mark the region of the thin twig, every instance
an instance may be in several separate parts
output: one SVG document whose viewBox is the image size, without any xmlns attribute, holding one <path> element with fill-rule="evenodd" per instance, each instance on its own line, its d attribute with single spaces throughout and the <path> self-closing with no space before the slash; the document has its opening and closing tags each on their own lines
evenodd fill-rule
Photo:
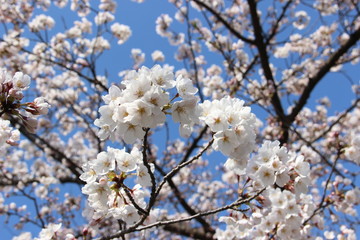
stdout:
<svg viewBox="0 0 360 240">
<path fill-rule="evenodd" d="M 155 227 L 157 227 L 171 224 L 185 222 L 192 220 L 198 217 L 206 216 L 210 215 L 239 206 L 240 205 L 248 203 L 259 196 L 265 189 L 266 188 L 264 188 L 251 197 L 244 199 L 240 198 L 238 199 L 234 202 L 230 204 L 216 209 L 203 212 L 184 218 L 165 221 L 160 221 L 141 227 L 137 228 L 130 228 L 119 232 L 113 235 L 106 237 L 101 238 L 101 240 L 109 240 L 115 238 L 117 238 L 123 236 L 128 233 L 140 231 Z"/>
</svg>

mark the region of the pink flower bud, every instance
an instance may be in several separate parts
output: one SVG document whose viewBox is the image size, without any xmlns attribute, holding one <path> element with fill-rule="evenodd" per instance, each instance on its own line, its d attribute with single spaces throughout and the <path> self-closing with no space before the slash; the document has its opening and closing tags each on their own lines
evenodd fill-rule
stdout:
<svg viewBox="0 0 360 240">
<path fill-rule="evenodd" d="M 88 232 L 88 228 L 84 228 L 82 232 L 83 232 L 83 235 L 84 237 L 87 236 Z"/>
</svg>

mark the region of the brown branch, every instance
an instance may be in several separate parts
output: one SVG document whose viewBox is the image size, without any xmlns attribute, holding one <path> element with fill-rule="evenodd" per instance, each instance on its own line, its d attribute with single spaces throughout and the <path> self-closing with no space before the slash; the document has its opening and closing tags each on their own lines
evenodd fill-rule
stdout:
<svg viewBox="0 0 360 240">
<path fill-rule="evenodd" d="M 123 186 L 121 186 L 124 191 L 126 195 L 129 199 L 130 201 L 137 210 L 138 210 L 139 214 L 144 215 L 148 215 L 148 212 L 143 209 L 137 204 L 135 200 L 131 194 L 131 193 L 128 187 L 123 184 L 121 185 Z"/>
<path fill-rule="evenodd" d="M 201 131 L 199 135 L 195 138 L 191 145 L 188 149 L 182 160 L 179 162 L 182 163 L 186 162 L 192 153 L 196 148 L 198 145 L 198 144 L 203 137 L 207 130 L 208 130 L 208 126 L 206 125 Z"/>
<path fill-rule="evenodd" d="M 187 202 L 176 185 L 172 180 L 172 177 L 177 173 L 184 167 L 188 165 L 202 156 L 205 151 L 212 145 L 213 141 L 213 138 L 202 151 L 192 158 L 187 161 L 181 161 L 181 163 L 174 168 L 168 173 L 166 174 L 161 168 L 161 167 L 155 164 L 156 169 L 164 176 L 162 181 L 159 185 L 157 189 L 156 188 L 155 196 L 158 196 L 162 188 L 166 182 L 167 182 L 173 191 L 175 196 L 181 205 L 189 215 L 196 215 L 197 213 Z M 206 222 L 203 218 L 199 217 L 195 219 L 204 227 L 204 229 L 210 233 L 214 234 L 215 232 L 211 227 L 209 223 Z M 182 160 L 187 159 L 186 157 Z M 202 134 L 198 135 L 201 136 Z"/>
<path fill-rule="evenodd" d="M 37 217 L 39 219 L 42 228 L 45 228 L 45 222 L 40 213 L 39 205 L 37 199 L 38 201 L 38 199 L 25 192 L 25 190 L 24 189 L 17 186 L 15 186 L 19 192 L 20 192 L 26 197 L 32 201 L 34 205 Z M 11 181 L 6 175 L 3 175 L 3 177 Z"/>
<path fill-rule="evenodd" d="M 188 161 L 183 161 L 178 165 L 172 169 L 169 173 L 165 175 L 162 182 L 160 183 L 156 192 L 157 194 L 158 195 L 162 187 L 165 183 L 167 181 L 170 179 L 178 172 L 184 167 L 188 165 L 202 156 L 205 151 L 211 146 L 214 140 L 213 138 L 207 145 L 207 146 L 202 149 L 200 153 L 199 153 Z"/>
<path fill-rule="evenodd" d="M 134 232 L 140 231 L 148 229 L 155 227 L 164 226 L 171 224 L 185 222 L 195 219 L 198 217 L 206 216 L 215 214 L 219 212 L 220 212 L 240 206 L 240 205 L 248 203 L 259 196 L 265 189 L 266 188 L 264 188 L 252 196 L 245 199 L 241 199 L 241 198 L 238 199 L 234 202 L 228 205 L 215 209 L 199 213 L 185 218 L 170 220 L 164 221 L 160 221 L 141 227 L 136 226 L 135 228 L 133 227 L 127 229 L 119 232 L 110 236 L 104 237 L 100 239 L 102 240 L 108 240 L 124 236 L 129 233 Z"/>
<path fill-rule="evenodd" d="M 272 30 L 268 38 L 267 39 L 266 44 L 269 44 L 273 38 L 276 34 L 280 23 L 281 21 L 285 16 L 285 14 L 287 10 L 293 2 L 294 1 L 288 1 L 285 5 L 284 7 L 283 5 L 282 11 L 280 15 L 276 21 L 277 22 L 273 25 Z"/>
<path fill-rule="evenodd" d="M 194 239 L 203 239 L 210 240 L 214 239 L 212 234 L 203 230 L 202 228 L 195 228 L 185 225 L 181 223 L 177 223 L 175 224 L 170 224 L 163 227 L 164 230 L 173 233 L 183 236 L 188 237 Z"/>
<path fill-rule="evenodd" d="M 271 70 L 269 61 L 269 57 L 267 53 L 267 46 L 263 35 L 263 31 L 257 11 L 257 2 L 254 0 L 248 0 L 248 3 L 254 32 L 255 38 L 255 44 L 258 50 L 260 58 L 261 65 L 264 72 L 264 75 L 268 83 L 275 89 L 271 97 L 271 102 L 277 115 L 279 119 L 282 124 L 283 132 L 285 134 L 283 139 L 279 139 L 282 144 L 286 142 L 288 137 L 288 122 L 281 103 L 279 96 L 277 92 L 277 86 Z"/>
<path fill-rule="evenodd" d="M 355 32 L 350 35 L 346 43 L 343 45 L 331 56 L 329 58 L 314 76 L 314 77 L 309 78 L 309 82 L 302 94 L 297 103 L 294 107 L 290 115 L 287 116 L 287 119 L 290 125 L 294 121 L 296 117 L 302 109 L 306 104 L 309 98 L 311 93 L 315 87 L 325 75 L 329 72 L 332 67 L 336 65 L 339 59 L 352 47 L 357 43 L 360 38 L 360 27 Z"/>
<path fill-rule="evenodd" d="M 96 79 L 96 75 L 94 78 L 94 79 L 89 77 L 82 73 L 82 72 L 70 67 L 66 66 L 66 64 L 50 59 L 52 58 L 47 58 L 39 56 L 28 50 L 24 48 L 21 48 L 21 51 L 31 55 L 35 56 L 41 60 L 46 61 L 53 64 L 72 72 L 76 73 L 78 76 L 83 78 L 92 84 L 100 86 L 104 91 L 108 91 L 108 87 Z M 93 68 L 94 67 L 89 67 L 89 68 L 92 72 L 94 75 Z M 2 39 L 0 37 L 0 42 L 7 42 Z M 73 60 L 72 63 L 75 63 Z"/>
<path fill-rule="evenodd" d="M 184 209 L 189 215 L 196 215 L 197 213 L 188 203 L 184 197 L 183 197 L 181 192 L 174 182 L 173 182 L 171 178 L 168 178 L 166 182 L 168 183 L 173 192 L 173 193 L 178 201 Z M 213 235 L 215 233 L 214 229 L 212 229 L 210 224 L 205 220 L 201 217 L 198 217 L 194 219 L 199 222 L 203 227 L 205 231 L 207 231 Z M 167 174 L 157 165 L 155 165 L 157 170 L 163 175 Z M 164 180 L 162 183 L 165 183 L 166 176 L 165 175 Z M 160 187 L 161 187 L 164 185 L 162 184 Z M 157 188 L 160 189 L 162 188 Z"/>
<path fill-rule="evenodd" d="M 189 14 L 187 10 L 186 13 L 182 13 L 186 20 L 187 28 L 188 43 L 190 48 L 191 56 L 192 54 L 192 59 L 194 70 L 195 84 L 198 89 L 198 93 L 201 101 L 202 103 L 204 101 L 204 97 L 202 92 L 199 80 L 198 71 L 198 66 L 196 61 L 196 57 L 193 45 L 192 37 L 191 32 L 191 26 L 189 16 Z M 186 2 L 187 4 L 188 6 L 188 2 Z"/>
<path fill-rule="evenodd" d="M 306 146 L 309 146 L 312 150 L 318 154 L 323 162 L 327 165 L 331 167 L 332 167 L 332 163 L 330 162 L 329 161 L 319 150 L 314 147 L 312 142 L 310 142 L 303 137 L 302 136 L 295 128 L 291 127 L 289 129 L 295 133 L 300 139 L 301 140 L 306 143 Z M 336 174 L 337 174 L 343 178 L 345 179 L 347 177 L 336 168 L 334 170 Z M 354 187 L 355 187 L 355 184 L 353 183 L 350 184 Z"/>
<path fill-rule="evenodd" d="M 242 76 L 242 79 L 246 79 L 246 74 L 247 76 L 256 64 L 257 64 L 259 56 L 257 54 L 252 60 L 250 64 L 248 65 L 247 69 L 243 72 L 241 72 Z M 237 90 L 240 86 L 240 81 L 236 81 L 236 86 L 232 88 L 229 94 L 230 96 L 234 95 Z"/>
<path fill-rule="evenodd" d="M 50 144 L 50 143 L 36 134 L 32 134 L 27 131 L 23 124 L 13 117 L 12 116 L 10 122 L 11 120 L 12 125 L 19 125 L 19 131 L 28 139 L 44 152 L 45 152 L 45 147 L 49 148 L 51 151 L 50 156 L 54 158 L 57 162 L 62 163 L 62 160 L 65 160 L 68 165 L 69 170 L 78 178 L 81 174 L 82 170 L 72 159 L 68 157 L 63 153 Z"/>
<path fill-rule="evenodd" d="M 193 0 L 195 3 L 204 8 L 214 15 L 217 19 L 219 21 L 236 37 L 247 43 L 252 44 L 254 44 L 254 40 L 246 38 L 233 28 L 227 20 L 222 17 L 220 13 L 219 13 L 209 6 L 200 0 Z"/>
<path fill-rule="evenodd" d="M 339 154 L 341 153 L 338 153 L 338 155 L 335 161 L 333 162 L 331 171 L 325 185 L 324 190 L 321 201 L 320 202 L 318 206 L 314 211 L 311 216 L 304 221 L 302 225 L 304 226 L 320 211 L 329 205 L 330 204 L 326 203 L 324 204 L 326 198 L 326 194 L 328 186 L 330 182 L 332 176 L 336 168 L 336 164 L 339 159 Z"/>
<path fill-rule="evenodd" d="M 142 151 L 143 163 L 145 167 L 146 167 L 151 180 L 151 191 L 150 198 L 148 206 L 146 210 L 147 214 L 146 216 L 149 214 L 151 209 L 155 202 L 156 198 L 156 180 L 154 174 L 151 169 L 147 155 L 146 150 L 147 152 L 148 146 L 148 134 L 150 129 L 149 128 L 145 130 L 145 133 L 143 141 Z"/>
<path fill-rule="evenodd" d="M 341 114 L 340 115 L 335 121 L 330 124 L 330 125 L 326 130 L 313 140 L 311 142 L 313 143 L 317 141 L 327 134 L 327 133 L 331 131 L 334 126 L 340 122 L 342 118 L 343 118 L 351 111 L 357 106 L 360 101 L 360 98 L 358 98 L 352 105 Z"/>
</svg>

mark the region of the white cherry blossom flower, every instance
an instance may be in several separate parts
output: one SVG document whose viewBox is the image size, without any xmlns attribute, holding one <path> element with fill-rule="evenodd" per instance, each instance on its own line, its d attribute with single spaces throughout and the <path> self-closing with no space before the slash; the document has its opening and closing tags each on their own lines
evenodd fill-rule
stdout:
<svg viewBox="0 0 360 240">
<path fill-rule="evenodd" d="M 175 122 L 179 122 L 183 124 L 190 124 L 194 123 L 198 121 L 198 112 L 195 110 L 199 110 L 198 109 L 196 105 L 198 101 L 198 99 L 194 97 L 194 98 L 185 99 L 174 103 L 171 108 L 173 120 Z"/>
<path fill-rule="evenodd" d="M 112 34 L 118 39 L 118 44 L 123 44 L 131 37 L 132 33 L 132 32 L 129 26 L 122 24 L 118 23 L 114 23 L 113 25 L 112 23 L 111 30 Z"/>
<path fill-rule="evenodd" d="M 293 22 L 293 26 L 298 29 L 301 30 L 307 27 L 308 24 L 310 20 L 310 18 L 306 12 L 304 11 L 299 11 L 295 13 L 295 15 L 296 21 Z"/>
<path fill-rule="evenodd" d="M 107 152 L 100 152 L 97 156 L 96 161 L 95 159 L 92 163 L 92 167 L 95 172 L 99 175 L 103 175 L 115 169 L 115 160 L 113 156 Z"/>
<path fill-rule="evenodd" d="M 164 52 L 159 51 L 161 50 L 158 50 L 154 51 L 151 55 L 153 61 L 156 62 L 161 62 L 165 61 L 165 57 L 163 53 Z"/>
<path fill-rule="evenodd" d="M 30 85 L 30 81 L 31 81 L 29 76 L 20 72 L 16 72 L 12 80 L 13 81 L 14 89 L 19 90 L 24 90 L 28 89 Z"/>
<path fill-rule="evenodd" d="M 103 11 L 105 12 L 100 12 L 96 15 L 94 19 L 97 26 L 98 25 L 99 25 L 113 21 L 115 19 L 114 15 L 107 11 Z"/>
<path fill-rule="evenodd" d="M 179 94 L 183 99 L 192 98 L 198 91 L 198 89 L 194 87 L 194 86 L 191 80 L 187 78 L 185 78 L 181 75 L 179 75 L 176 79 L 176 88 Z"/>
<path fill-rule="evenodd" d="M 45 100 L 44 97 L 39 97 L 34 99 L 35 108 L 38 114 L 43 115 L 47 114 L 50 107 L 50 103 L 49 105 Z"/>
<path fill-rule="evenodd" d="M 224 154 L 228 156 L 233 152 L 238 144 L 238 142 L 234 132 L 232 130 L 228 129 L 226 130 L 217 132 L 214 136 L 214 139 L 213 148 L 220 151 Z"/>
<path fill-rule="evenodd" d="M 255 175 L 256 175 L 257 179 L 264 185 L 262 186 L 269 186 L 273 184 L 274 184 L 275 180 L 275 174 L 273 170 L 263 165 L 258 169 L 258 170 Z"/>
<path fill-rule="evenodd" d="M 174 87 L 175 85 L 174 75 L 171 69 L 165 68 L 161 68 L 160 65 L 156 65 L 151 68 L 151 79 L 154 84 L 165 89 L 169 89 Z"/>
<path fill-rule="evenodd" d="M 141 185 L 143 187 L 148 187 L 152 185 L 151 180 L 150 174 L 149 174 L 148 170 L 145 165 L 141 164 L 138 164 L 137 169 L 137 183 Z M 152 172 L 154 171 L 154 166 L 155 165 L 151 164 Z"/>
<path fill-rule="evenodd" d="M 134 125 L 130 123 L 122 123 L 118 125 L 117 129 L 117 133 L 122 137 L 125 142 L 129 144 L 133 144 L 137 139 L 143 139 L 145 133 L 141 126 L 137 125 Z"/>
<path fill-rule="evenodd" d="M 140 214 L 139 216 L 138 212 L 134 206 L 130 205 L 124 205 L 121 209 L 121 215 L 123 216 L 123 220 L 128 224 L 131 225 L 135 223 L 139 220 L 140 220 Z"/>
<path fill-rule="evenodd" d="M 37 15 L 29 24 L 30 31 L 37 32 L 41 30 L 50 29 L 55 25 L 55 22 L 53 18 L 49 16 L 43 15 L 45 14 L 39 14 L 41 15 Z"/>
<path fill-rule="evenodd" d="M 132 171 L 136 169 L 136 159 L 130 154 L 126 152 L 125 153 L 125 149 L 120 150 L 118 149 L 111 149 L 111 151 L 115 158 L 117 163 L 117 167 L 122 171 L 124 172 L 128 172 Z"/>
<path fill-rule="evenodd" d="M 53 238 L 57 231 L 59 231 L 62 225 L 61 223 L 57 224 L 51 223 L 50 224 L 45 227 L 47 228 L 42 229 L 40 233 L 39 234 L 39 238 L 35 238 L 35 239 L 40 240 L 49 240 L 53 239 Z"/>
<path fill-rule="evenodd" d="M 93 182 L 95 182 L 97 178 L 97 173 L 95 171 L 87 161 L 82 167 L 83 171 L 84 171 L 80 176 L 79 178 L 84 181 L 88 183 Z"/>
<path fill-rule="evenodd" d="M 310 167 L 309 163 L 304 161 L 304 156 L 302 155 L 298 156 L 297 155 L 295 162 L 295 171 L 299 174 L 304 177 L 308 175 L 310 171 Z"/>
</svg>

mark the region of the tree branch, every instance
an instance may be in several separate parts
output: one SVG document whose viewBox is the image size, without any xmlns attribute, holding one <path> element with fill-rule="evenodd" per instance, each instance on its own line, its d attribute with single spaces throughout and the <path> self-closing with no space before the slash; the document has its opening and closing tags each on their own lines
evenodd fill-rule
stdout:
<svg viewBox="0 0 360 240">
<path fill-rule="evenodd" d="M 156 188 L 155 196 L 158 196 L 162 188 L 166 182 L 168 183 L 171 188 L 174 192 L 174 194 L 178 200 L 181 205 L 189 215 L 195 215 L 197 214 L 195 210 L 191 207 L 183 197 L 181 193 L 176 185 L 172 180 L 172 177 L 177 173 L 184 167 L 188 165 L 202 156 L 205 151 L 212 145 L 213 141 L 213 138 L 204 149 L 198 154 L 189 160 L 184 162 L 183 161 L 169 172 L 167 174 L 162 170 L 160 166 L 156 165 L 155 166 L 160 173 L 164 176 L 162 181 L 159 185 L 157 189 Z M 204 227 L 204 229 L 210 233 L 214 234 L 215 232 L 211 227 L 203 218 L 199 217 L 195 219 Z M 186 159 L 188 158 L 183 158 Z"/>
<path fill-rule="evenodd" d="M 315 87 L 325 75 L 329 72 L 332 67 L 336 65 L 338 60 L 353 46 L 357 43 L 360 38 L 360 27 L 355 32 L 350 35 L 346 43 L 342 46 L 330 57 L 313 77 L 309 79 L 309 83 L 305 88 L 298 102 L 294 107 L 290 115 L 287 116 L 287 119 L 290 125 L 294 121 L 296 117 L 302 109 L 306 104 L 309 98 L 311 93 Z"/>
<path fill-rule="evenodd" d="M 277 90 L 277 86 L 271 70 L 269 61 L 269 57 L 267 53 L 267 48 L 263 34 L 263 30 L 260 21 L 257 11 L 257 5 L 256 1 L 252 0 L 248 0 L 248 3 L 250 11 L 255 38 L 255 44 L 258 50 L 260 58 L 261 65 L 264 72 L 264 75 L 268 82 L 270 86 L 274 88 L 274 91 L 271 97 L 271 102 L 278 117 L 282 124 L 283 132 L 288 135 L 288 125 L 287 121 Z M 286 142 L 288 137 L 285 135 L 284 139 L 279 139 L 282 144 Z"/>
<path fill-rule="evenodd" d="M 164 230 L 183 236 L 189 237 L 193 239 L 203 239 L 210 240 L 214 239 L 213 236 L 213 234 L 205 231 L 201 228 L 195 228 L 179 223 L 175 223 L 177 224 L 170 224 L 163 227 Z"/>
<path fill-rule="evenodd" d="M 11 117 L 11 122 L 14 126 L 18 124 L 20 127 L 19 126 L 19 131 L 28 139 L 33 143 L 40 149 L 45 152 L 45 146 L 51 150 L 51 154 L 50 154 L 57 162 L 62 163 L 62 160 L 66 160 L 67 166 L 72 173 L 78 178 L 81 174 L 82 169 L 71 159 L 68 157 L 63 153 L 51 145 L 50 143 L 39 136 L 38 135 L 29 133 L 26 129 L 23 124 L 13 117 Z"/>
<path fill-rule="evenodd" d="M 193 1 L 200 6 L 204 8 L 214 15 L 232 34 L 236 37 L 247 43 L 252 44 L 254 44 L 254 40 L 246 38 L 233 28 L 227 20 L 222 17 L 220 13 L 217 12 L 212 8 L 203 2 L 199 0 L 191 0 Z"/>
<path fill-rule="evenodd" d="M 212 210 L 207 211 L 190 216 L 185 218 L 170 220 L 164 221 L 160 221 L 141 227 L 130 228 L 119 232 L 113 235 L 101 238 L 101 240 L 108 240 L 124 236 L 126 234 L 133 232 L 140 231 L 148 229 L 155 227 L 163 226 L 176 223 L 186 222 L 194 219 L 198 217 L 212 215 L 222 211 L 237 207 L 240 205 L 248 203 L 259 196 L 266 188 L 264 188 L 252 196 L 245 199 L 241 199 L 241 198 L 238 199 L 234 202 L 228 205 Z"/>
</svg>

